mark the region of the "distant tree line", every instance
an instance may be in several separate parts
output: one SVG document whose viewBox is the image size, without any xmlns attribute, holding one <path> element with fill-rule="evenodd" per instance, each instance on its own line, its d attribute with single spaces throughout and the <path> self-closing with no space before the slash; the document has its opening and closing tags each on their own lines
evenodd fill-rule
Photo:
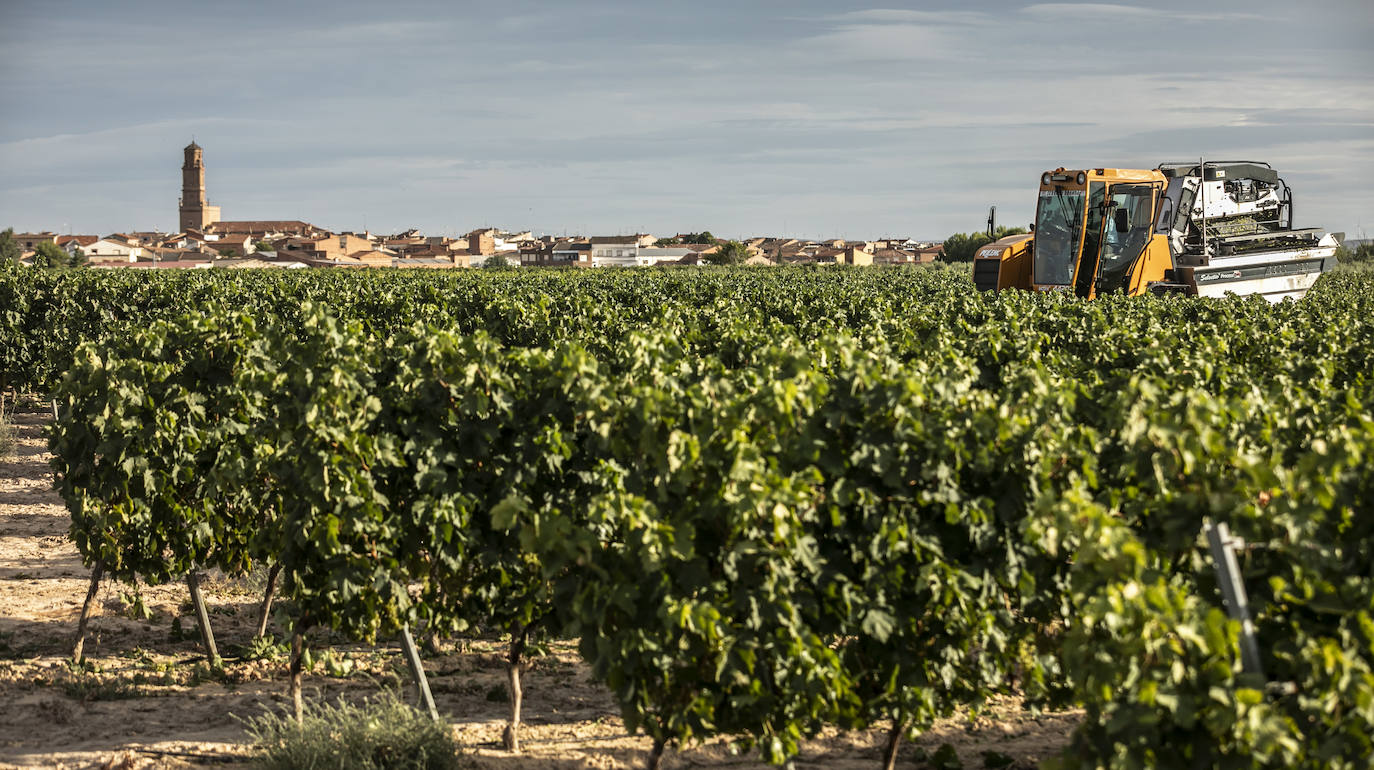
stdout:
<svg viewBox="0 0 1374 770">
<path fill-rule="evenodd" d="M 1335 255 L 1340 263 L 1374 262 L 1374 241 L 1363 241 L 1352 249 L 1343 244 L 1338 247 Z"/>
<path fill-rule="evenodd" d="M 972 262 L 978 249 L 984 245 L 1009 235 L 1023 234 L 1028 231 L 1024 228 L 997 227 L 992 237 L 985 232 L 963 233 L 956 233 L 945 240 L 943 246 L 943 259 L 948 262 Z"/>
<path fill-rule="evenodd" d="M 671 238 L 659 239 L 655 244 L 659 246 L 669 246 L 686 244 L 690 243 L 697 244 L 714 244 L 718 243 L 717 238 L 709 231 L 702 231 L 698 233 L 683 233 L 676 237 Z"/>
<path fill-rule="evenodd" d="M 13 228 L 8 228 L 0 233 L 0 263 L 9 262 L 16 262 L 22 254 L 22 250 L 13 237 Z"/>
<path fill-rule="evenodd" d="M 38 268 L 57 270 L 85 266 L 88 261 L 84 253 L 78 250 L 70 254 L 49 240 L 36 244 L 33 265 Z M 13 228 L 6 228 L 0 235 L 0 263 L 17 263 L 24 252 L 14 237 Z"/>
<path fill-rule="evenodd" d="M 719 245 L 719 250 L 702 256 L 703 260 L 710 264 L 725 265 L 735 265 L 744 263 L 750 255 L 745 244 L 734 240 L 719 242 L 714 240 L 710 242 Z M 704 235 L 710 236 L 709 232 Z"/>
</svg>

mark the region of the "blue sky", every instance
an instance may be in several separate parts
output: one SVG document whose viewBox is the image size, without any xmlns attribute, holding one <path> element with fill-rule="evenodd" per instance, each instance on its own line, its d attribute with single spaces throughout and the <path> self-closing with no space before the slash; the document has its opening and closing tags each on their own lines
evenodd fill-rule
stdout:
<svg viewBox="0 0 1374 770">
<path fill-rule="evenodd" d="M 175 228 L 181 149 L 193 136 L 205 149 L 209 195 L 227 219 L 304 219 L 328 228 L 456 234 L 480 226 L 603 234 L 710 229 L 718 235 L 778 234 L 854 238 L 902 235 L 930 238 L 981 228 L 990 204 L 1005 224 L 1030 221 L 1039 172 L 1053 167 L 1143 167 L 1199 157 L 1269 161 L 1295 189 L 1298 225 L 1374 233 L 1374 3 L 1368 0 L 1120 3 L 906 3 L 596 0 L 524 2 L 83 2 L 0 0 L 0 227 L 85 233 Z"/>
</svg>

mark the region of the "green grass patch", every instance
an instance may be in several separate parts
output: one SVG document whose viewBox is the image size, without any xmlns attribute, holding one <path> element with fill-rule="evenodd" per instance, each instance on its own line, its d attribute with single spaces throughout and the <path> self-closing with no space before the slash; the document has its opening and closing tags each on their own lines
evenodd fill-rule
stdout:
<svg viewBox="0 0 1374 770">
<path fill-rule="evenodd" d="M 255 746 L 255 759 L 264 770 L 295 770 L 333 768 L 355 768 L 359 770 L 446 770 L 463 767 L 449 727 L 431 720 L 428 715 L 401 701 L 393 691 L 386 692 L 359 705 L 310 703 L 306 706 L 303 723 L 299 726 L 289 714 L 270 714 L 242 721 Z"/>
<path fill-rule="evenodd" d="M 134 698 L 142 694 L 138 687 L 131 682 L 115 676 L 101 676 L 97 674 L 78 674 L 62 682 L 62 689 L 68 697 L 84 702 L 119 700 Z"/>
</svg>

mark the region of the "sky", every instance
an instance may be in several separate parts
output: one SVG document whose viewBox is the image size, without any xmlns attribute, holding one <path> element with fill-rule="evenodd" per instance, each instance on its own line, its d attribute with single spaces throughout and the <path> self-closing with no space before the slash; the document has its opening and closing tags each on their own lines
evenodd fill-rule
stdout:
<svg viewBox="0 0 1374 770">
<path fill-rule="evenodd" d="M 719 237 L 753 236 L 942 239 L 950 233 L 984 229 L 988 206 L 997 205 L 999 224 L 1023 225 L 1032 219 L 1038 175 L 1052 168 L 1142 168 L 1197 158 L 1269 161 L 1294 190 L 1296 224 L 1374 237 L 1374 3 L 1369 0 L 1152 0 L 1148 3 L 930 2 L 818 0 L 584 0 L 552 2 L 291 2 L 88 2 L 0 0 L 0 228 L 82 233 L 176 229 L 182 148 L 193 139 L 204 148 L 208 196 L 228 220 L 301 219 L 334 230 L 458 235 L 478 227 L 599 235 L 710 230 Z"/>
</svg>

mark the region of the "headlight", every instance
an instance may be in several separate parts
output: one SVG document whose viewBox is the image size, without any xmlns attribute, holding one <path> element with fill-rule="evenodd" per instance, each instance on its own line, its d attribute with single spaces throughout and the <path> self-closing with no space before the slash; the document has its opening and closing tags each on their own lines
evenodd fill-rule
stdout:
<svg viewBox="0 0 1374 770">
<path fill-rule="evenodd" d="M 1041 184 L 1045 186 L 1049 185 L 1051 180 L 1051 176 L 1050 172 L 1046 172 L 1042 174 L 1041 180 Z"/>
<path fill-rule="evenodd" d="M 1076 182 L 1079 186 L 1085 184 L 1086 180 L 1086 174 L 1083 172 L 1079 172 L 1076 178 Z"/>
</svg>

